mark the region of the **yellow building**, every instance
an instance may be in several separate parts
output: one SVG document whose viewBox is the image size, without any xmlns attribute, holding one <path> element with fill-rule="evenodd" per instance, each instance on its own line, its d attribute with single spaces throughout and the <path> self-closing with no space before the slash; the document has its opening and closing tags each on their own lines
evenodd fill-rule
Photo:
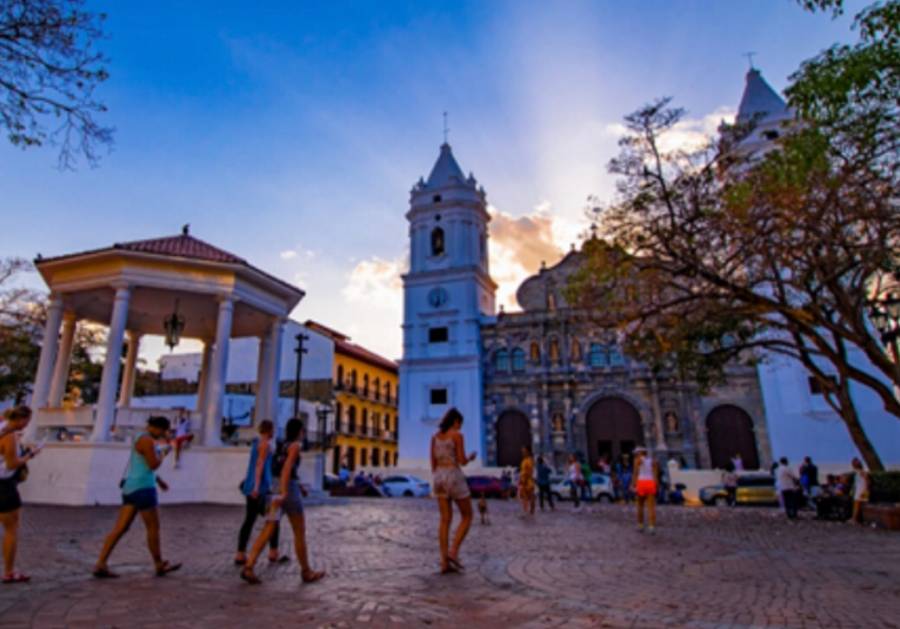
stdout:
<svg viewBox="0 0 900 629">
<path fill-rule="evenodd" d="M 335 356 L 333 370 L 335 425 L 336 438 L 328 463 L 331 473 L 337 473 L 342 461 L 352 470 L 363 468 L 392 467 L 397 465 L 398 453 L 398 367 L 396 363 L 351 342 L 347 336 L 315 322 L 307 321 L 306 326 L 330 337 L 334 343 Z"/>
</svg>

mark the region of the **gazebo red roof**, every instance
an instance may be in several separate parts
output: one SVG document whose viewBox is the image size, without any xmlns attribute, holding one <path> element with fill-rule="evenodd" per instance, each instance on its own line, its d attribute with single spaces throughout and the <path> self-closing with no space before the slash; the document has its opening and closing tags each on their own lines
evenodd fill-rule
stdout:
<svg viewBox="0 0 900 629">
<path fill-rule="evenodd" d="M 188 234 L 180 234 L 182 235 L 121 243 L 115 243 L 112 248 L 138 252 L 187 258 L 204 260 L 216 262 L 240 264 L 247 264 L 246 260 L 228 252 L 215 247 Z"/>
</svg>

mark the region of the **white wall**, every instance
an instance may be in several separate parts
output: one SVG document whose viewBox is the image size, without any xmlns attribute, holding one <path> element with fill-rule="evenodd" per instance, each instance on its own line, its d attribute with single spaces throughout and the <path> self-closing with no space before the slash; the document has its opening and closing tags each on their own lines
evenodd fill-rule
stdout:
<svg viewBox="0 0 900 629">
<path fill-rule="evenodd" d="M 859 456 L 843 421 L 827 404 L 822 396 L 811 394 L 808 385 L 809 374 L 801 364 L 786 357 L 773 357 L 759 368 L 760 379 L 765 404 L 773 456 L 777 459 L 785 455 L 793 464 L 808 455 L 819 465 L 828 465 L 846 468 L 853 457 Z M 886 467 L 900 465 L 900 420 L 885 411 L 878 397 L 866 387 L 853 384 L 851 390 L 863 427 Z M 850 358 L 853 363 L 875 373 L 864 356 L 857 350 L 851 351 Z"/>
</svg>

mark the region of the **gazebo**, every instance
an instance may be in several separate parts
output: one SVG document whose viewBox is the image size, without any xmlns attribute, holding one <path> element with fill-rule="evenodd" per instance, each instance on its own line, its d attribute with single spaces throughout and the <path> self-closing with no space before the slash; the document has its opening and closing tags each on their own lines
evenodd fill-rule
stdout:
<svg viewBox="0 0 900 629">
<path fill-rule="evenodd" d="M 189 415 L 204 447 L 221 450 L 221 424 L 226 381 L 229 341 L 235 337 L 259 336 L 260 340 L 256 401 L 256 418 L 272 417 L 277 402 L 279 382 L 278 375 L 284 321 L 305 292 L 249 264 L 246 260 L 193 237 L 185 225 L 181 235 L 115 244 L 109 247 L 50 258 L 38 258 L 34 263 L 51 291 L 47 320 L 32 396 L 35 417 L 30 426 L 30 438 L 40 431 L 52 434 L 60 427 L 88 428 L 90 441 L 76 446 L 102 448 L 143 425 L 150 414 L 166 415 L 173 419 L 181 410 L 131 408 L 140 342 L 144 335 L 167 335 L 169 342 L 178 342 L 176 337 L 200 339 L 204 347 L 196 407 Z M 67 408 L 62 404 L 67 382 L 76 324 L 81 320 L 109 326 L 99 397 L 95 405 Z M 127 343 L 124 365 L 121 357 Z M 116 440 L 110 438 L 115 427 Z"/>
</svg>

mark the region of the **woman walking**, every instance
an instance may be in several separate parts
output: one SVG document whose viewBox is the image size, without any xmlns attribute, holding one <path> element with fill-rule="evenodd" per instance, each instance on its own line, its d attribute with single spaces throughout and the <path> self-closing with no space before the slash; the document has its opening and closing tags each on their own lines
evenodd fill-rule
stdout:
<svg viewBox="0 0 900 629">
<path fill-rule="evenodd" d="M 634 479 L 634 492 L 637 502 L 638 532 L 644 532 L 644 509 L 646 504 L 649 524 L 647 530 L 650 535 L 654 534 L 656 523 L 656 504 L 658 465 L 649 455 L 646 449 L 639 446 L 634 452 L 634 467 L 632 475 Z"/>
<path fill-rule="evenodd" d="M 524 516 L 534 515 L 535 511 L 534 461 L 531 447 L 526 445 L 521 448 L 522 459 L 520 464 L 518 492 Z"/>
<path fill-rule="evenodd" d="M 153 559 L 157 576 L 161 577 L 180 568 L 180 563 L 172 564 L 162 559 L 160 539 L 160 525 L 158 509 L 157 485 L 164 491 L 168 490 L 168 485 L 154 474 L 161 465 L 171 446 L 161 453 L 157 451 L 156 442 L 168 434 L 170 424 L 167 418 L 160 416 L 149 417 L 146 431 L 138 435 L 133 444 L 125 473 L 120 485 L 123 496 L 123 505 L 120 509 L 118 519 L 113 529 L 106 538 L 92 575 L 99 579 L 116 578 L 120 575 L 109 571 L 107 563 L 110 555 L 119 541 L 129 529 L 136 516 L 140 513 L 146 529 L 148 548 Z"/>
<path fill-rule="evenodd" d="M 570 489 L 570 496 L 573 502 L 575 512 L 581 511 L 580 496 L 581 490 L 581 486 L 584 481 L 582 474 L 580 463 L 575 455 L 571 453 L 567 467 L 567 479 Z"/>
<path fill-rule="evenodd" d="M 459 560 L 460 547 L 468 532 L 472 519 L 472 508 L 469 488 L 461 467 L 477 458 L 474 452 L 466 456 L 463 437 L 460 431 L 464 418 L 456 408 L 450 408 L 440 422 L 439 430 L 431 439 L 431 462 L 435 496 L 438 500 L 440 512 L 439 543 L 441 562 L 441 574 L 458 572 L 464 569 Z M 452 502 L 456 502 L 462 519 L 456 531 L 452 547 L 449 546 L 449 533 L 453 517 Z"/>
<path fill-rule="evenodd" d="M 276 451 L 273 471 L 277 471 L 279 479 L 277 487 L 280 493 L 272 497 L 268 512 L 266 524 L 253 546 L 241 574 L 242 579 L 253 585 L 262 583 L 254 572 L 255 564 L 264 547 L 275 532 L 281 515 L 287 515 L 293 532 L 296 557 L 301 567 L 301 578 L 304 583 L 310 583 L 321 580 L 326 572 L 313 570 L 309 563 L 305 532 L 305 521 L 302 497 L 306 495 L 306 490 L 302 488 L 299 481 L 298 470 L 300 463 L 300 444 L 303 438 L 304 428 L 302 420 L 293 417 L 286 425 L 284 442 L 279 445 Z"/>
<path fill-rule="evenodd" d="M 869 475 L 858 458 L 852 459 L 853 477 L 853 504 L 851 522 L 858 524 L 864 524 L 863 515 L 863 508 L 865 503 L 869 501 L 870 487 L 870 479 Z"/>
<path fill-rule="evenodd" d="M 31 409 L 25 406 L 17 406 L 6 413 L 6 421 L 0 437 L 0 521 L 4 530 L 2 550 L 3 554 L 4 570 L 2 580 L 4 584 L 26 583 L 30 580 L 29 576 L 15 571 L 14 567 L 17 549 L 18 529 L 22 504 L 17 485 L 24 480 L 27 471 L 26 464 L 38 453 L 40 449 L 24 452 L 19 442 L 18 433 L 26 427 L 31 418 Z"/>
<path fill-rule="evenodd" d="M 246 551 L 256 519 L 260 516 L 265 517 L 272 489 L 272 462 L 275 453 L 274 426 L 272 420 L 262 420 L 258 429 L 259 436 L 254 439 L 251 445 L 251 453 L 245 478 L 241 486 L 241 490 L 245 497 L 245 517 L 239 532 L 237 553 L 234 560 L 235 565 L 243 565 L 247 562 Z M 276 522 L 269 543 L 269 561 L 273 563 L 285 563 L 289 561 L 288 556 L 279 556 L 279 523 Z"/>
</svg>

